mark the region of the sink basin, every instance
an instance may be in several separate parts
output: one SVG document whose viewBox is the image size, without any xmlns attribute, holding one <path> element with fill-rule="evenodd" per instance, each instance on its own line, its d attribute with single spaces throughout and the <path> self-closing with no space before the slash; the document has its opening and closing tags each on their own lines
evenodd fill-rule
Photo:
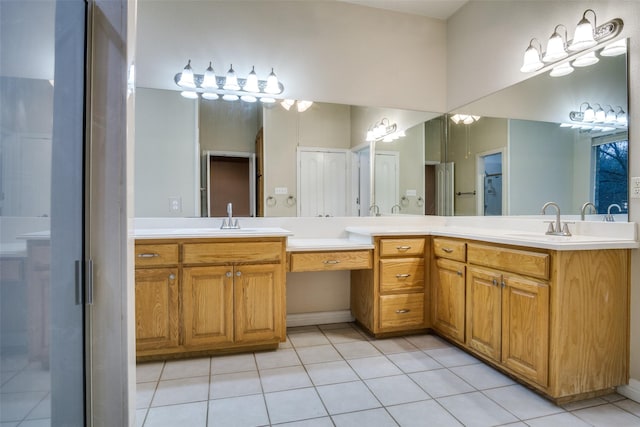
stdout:
<svg viewBox="0 0 640 427">
<path fill-rule="evenodd" d="M 265 235 L 286 235 L 291 234 L 286 230 L 275 227 L 251 227 L 235 229 L 221 229 L 217 227 L 212 227 L 210 228 L 173 228 L 151 229 L 139 229 L 135 231 L 135 234 L 139 236 L 214 236 L 249 235 L 262 236 Z"/>
</svg>

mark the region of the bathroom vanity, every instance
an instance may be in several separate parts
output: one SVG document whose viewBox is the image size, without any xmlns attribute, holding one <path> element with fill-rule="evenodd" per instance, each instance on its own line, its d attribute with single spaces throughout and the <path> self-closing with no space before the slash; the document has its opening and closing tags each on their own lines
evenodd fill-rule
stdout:
<svg viewBox="0 0 640 427">
<path fill-rule="evenodd" d="M 610 392 L 629 380 L 629 287 L 630 249 L 638 247 L 633 224 L 607 226 L 617 231 L 612 237 L 598 231 L 592 235 L 546 236 L 541 232 L 527 230 L 527 222 L 506 223 L 505 229 L 473 227 L 448 223 L 419 223 L 402 227 L 389 226 L 390 218 L 360 224 L 353 220 L 330 238 L 322 228 L 315 231 L 325 237 L 309 237 L 309 224 L 314 221 L 326 228 L 328 219 L 292 219 L 293 232 L 283 228 L 260 228 L 241 230 L 190 229 L 136 230 L 136 339 L 138 360 L 145 360 L 275 348 L 286 339 L 286 273 L 350 270 L 350 304 L 352 317 L 373 336 L 384 337 L 432 331 L 558 403 L 591 397 Z M 586 223 L 581 231 L 593 233 Z"/>
</svg>

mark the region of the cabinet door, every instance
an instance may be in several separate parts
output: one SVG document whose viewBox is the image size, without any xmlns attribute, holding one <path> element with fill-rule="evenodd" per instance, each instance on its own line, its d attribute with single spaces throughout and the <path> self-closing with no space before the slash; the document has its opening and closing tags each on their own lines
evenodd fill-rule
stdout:
<svg viewBox="0 0 640 427">
<path fill-rule="evenodd" d="M 500 360 L 501 344 L 501 291 L 502 275 L 495 271 L 469 266 L 467 270 L 467 303 L 466 307 L 467 345 L 472 348 L 498 361 Z"/>
<path fill-rule="evenodd" d="M 235 267 L 234 281 L 235 303 L 235 342 L 246 342 L 279 339 L 284 332 L 284 322 L 285 310 L 283 298 L 282 268 L 281 264 L 267 264 L 263 265 L 241 265 Z"/>
<path fill-rule="evenodd" d="M 514 371 L 530 379 L 543 386 L 547 386 L 548 380 L 549 304 L 549 288 L 547 284 L 523 278 L 505 275 L 504 279 L 506 286 L 502 292 L 502 327 L 503 331 L 502 344 L 502 363 Z"/>
<path fill-rule="evenodd" d="M 437 259 L 433 287 L 433 327 L 440 332 L 460 342 L 464 342 L 465 332 L 465 263 L 441 259 Z"/>
<path fill-rule="evenodd" d="M 206 267 L 183 268 L 183 308 L 184 330 L 184 343 L 186 347 L 214 347 L 221 344 L 233 343 L 233 266 L 208 266 Z"/>
<path fill-rule="evenodd" d="M 179 343 L 179 285 L 177 268 L 155 268 L 151 269 L 136 269 L 135 274 L 135 299 L 136 321 L 136 351 L 151 351 L 177 347 Z"/>
</svg>

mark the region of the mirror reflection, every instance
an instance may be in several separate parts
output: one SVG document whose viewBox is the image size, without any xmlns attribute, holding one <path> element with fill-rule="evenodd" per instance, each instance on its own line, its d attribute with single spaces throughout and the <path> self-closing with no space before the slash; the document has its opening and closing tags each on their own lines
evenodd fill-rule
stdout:
<svg viewBox="0 0 640 427">
<path fill-rule="evenodd" d="M 251 103 L 184 99 L 175 91 L 138 88 L 136 102 L 136 216 L 224 216 L 227 202 L 233 203 L 238 216 L 356 216 L 383 215 L 537 215 L 545 201 L 556 201 L 564 214 L 578 215 L 586 202 L 593 203 L 600 218 L 609 213 L 627 215 L 627 126 L 567 127 L 571 112 L 584 116 L 588 107 L 618 114 L 627 111 L 627 55 L 600 58 L 598 64 L 576 70 L 566 77 L 551 77 L 545 72 L 446 114 L 315 102 L 304 113 L 275 104 L 268 107 Z M 367 132 L 383 119 L 405 133 L 396 141 L 367 141 Z"/>
</svg>

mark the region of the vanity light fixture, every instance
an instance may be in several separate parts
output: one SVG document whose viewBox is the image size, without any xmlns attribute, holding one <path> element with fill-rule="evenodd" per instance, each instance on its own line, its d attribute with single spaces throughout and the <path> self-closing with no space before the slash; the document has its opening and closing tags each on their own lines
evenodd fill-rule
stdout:
<svg viewBox="0 0 640 427">
<path fill-rule="evenodd" d="M 200 94 L 204 100 L 217 100 L 221 95 L 223 100 L 232 101 L 241 100 L 245 102 L 255 102 L 259 100 L 266 104 L 272 104 L 276 101 L 273 95 L 279 95 L 285 90 L 272 68 L 266 80 L 260 80 L 257 75 L 254 66 L 246 78 L 239 78 L 231 65 L 225 76 L 216 76 L 211 62 L 203 74 L 194 74 L 190 59 L 187 64 L 182 71 L 174 76 L 174 82 L 183 89 L 181 96 L 191 99 L 197 99 Z"/>
<path fill-rule="evenodd" d="M 473 115 L 459 114 L 455 114 L 450 117 L 450 119 L 456 124 L 471 124 L 477 121 L 481 118 L 481 116 Z"/>
<path fill-rule="evenodd" d="M 378 141 L 387 142 L 391 142 L 405 136 L 405 132 L 397 130 L 397 123 L 390 123 L 388 118 L 384 118 L 369 127 L 366 136 L 365 141 L 369 142 Z"/>
<path fill-rule="evenodd" d="M 562 123 L 560 127 L 570 127 L 574 129 L 578 129 L 590 131 L 612 131 L 618 129 L 626 129 L 628 125 L 627 121 L 627 117 L 622 107 L 616 107 L 619 111 L 617 114 L 610 105 L 605 105 L 606 111 L 600 104 L 594 103 L 593 106 L 587 102 L 583 102 L 580 107 L 579 111 L 570 111 L 569 116 L 571 123 Z M 587 107 L 583 110 L 583 106 Z"/>
<path fill-rule="evenodd" d="M 523 64 L 519 71 L 526 73 L 538 71 L 548 65 L 552 67 L 550 75 L 555 77 L 567 75 L 573 72 L 573 67 L 583 67 L 597 63 L 599 59 L 593 50 L 587 51 L 615 37 L 622 31 L 623 21 L 617 17 L 599 26 L 596 25 L 596 13 L 591 9 L 587 8 L 577 26 L 572 40 L 567 40 L 567 28 L 561 24 L 556 25 L 552 34 L 548 40 L 546 52 L 542 52 L 541 44 L 534 37 L 525 51 Z M 626 53 L 626 42 L 622 41 L 619 45 L 604 48 L 602 54 L 605 56 Z M 587 17 L 589 13 L 593 15 L 593 25 Z M 564 39 L 562 34 L 559 29 L 564 29 Z M 569 61 L 573 61 L 570 66 Z M 556 65 L 559 61 L 563 62 Z"/>
<path fill-rule="evenodd" d="M 295 105 L 297 109 L 297 111 L 301 113 L 306 111 L 308 109 L 313 105 L 313 101 L 297 100 L 298 101 L 291 99 L 286 99 L 280 102 L 281 106 L 287 110 L 288 111 Z"/>
<path fill-rule="evenodd" d="M 603 50 L 600 53 L 601 56 L 609 57 L 616 56 L 627 53 L 627 46 L 626 39 L 620 39 L 609 44 L 605 46 Z"/>
</svg>

